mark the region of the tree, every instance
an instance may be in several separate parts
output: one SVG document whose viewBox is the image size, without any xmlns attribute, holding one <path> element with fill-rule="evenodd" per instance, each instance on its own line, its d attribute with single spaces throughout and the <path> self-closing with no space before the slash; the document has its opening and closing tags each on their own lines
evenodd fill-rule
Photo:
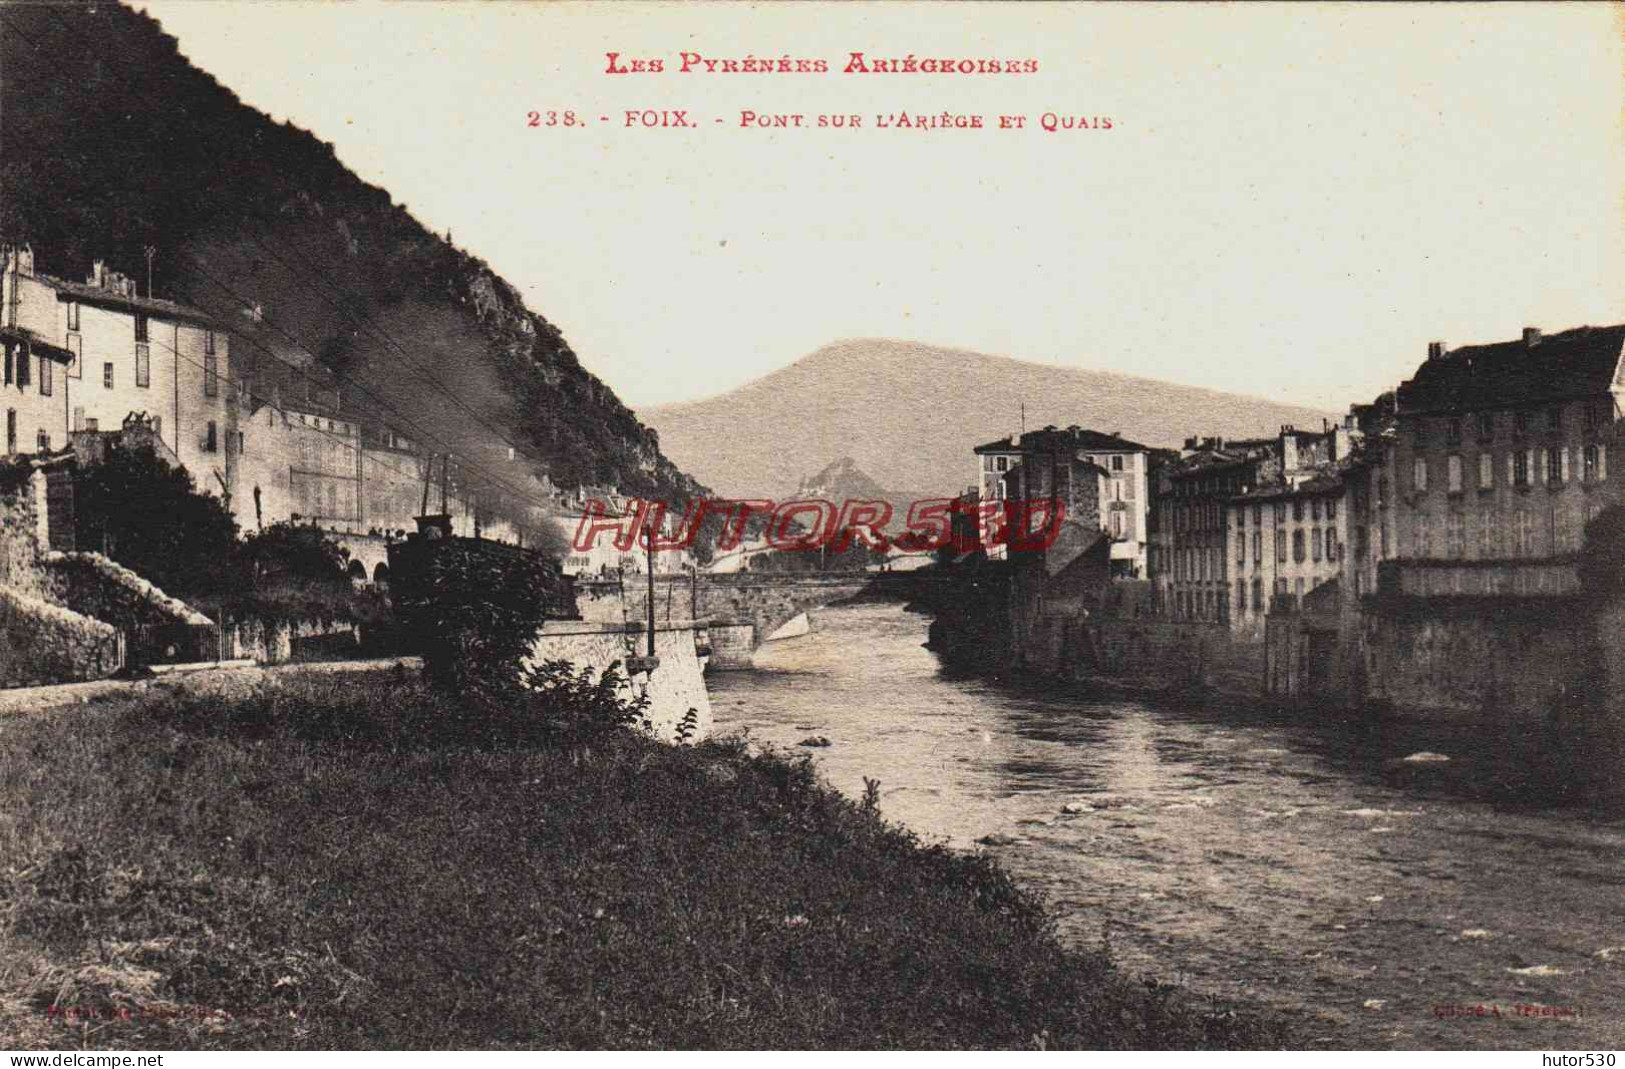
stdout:
<svg viewBox="0 0 1625 1069">
<path fill-rule="evenodd" d="M 76 542 L 81 549 L 99 551 L 173 595 L 212 593 L 226 589 L 231 582 L 237 532 L 235 521 L 217 496 L 199 492 L 190 474 L 159 457 L 150 445 L 131 447 L 112 444 L 101 462 L 78 467 L 74 480 Z"/>
</svg>

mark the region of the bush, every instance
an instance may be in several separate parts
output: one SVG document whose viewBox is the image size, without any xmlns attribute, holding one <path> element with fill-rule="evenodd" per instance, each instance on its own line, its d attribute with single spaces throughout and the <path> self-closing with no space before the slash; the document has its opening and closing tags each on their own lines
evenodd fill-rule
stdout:
<svg viewBox="0 0 1625 1069">
<path fill-rule="evenodd" d="M 77 548 L 101 552 L 172 595 L 225 591 L 232 586 L 231 565 L 237 545 L 237 526 L 220 498 L 199 491 L 190 474 L 159 457 L 150 445 L 130 447 L 111 445 L 101 462 L 77 467 L 73 483 Z"/>
</svg>

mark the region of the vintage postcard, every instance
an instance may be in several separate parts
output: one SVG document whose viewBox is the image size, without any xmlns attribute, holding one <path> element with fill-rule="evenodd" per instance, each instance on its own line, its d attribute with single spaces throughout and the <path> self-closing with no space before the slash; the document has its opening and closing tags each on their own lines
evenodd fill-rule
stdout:
<svg viewBox="0 0 1625 1069">
<path fill-rule="evenodd" d="M 0 461 L 0 1042 L 16 1065 L 180 1065 L 241 1051 L 978 1049 L 1540 1051 L 1543 1065 L 1611 1067 L 1625 1032 L 1625 9 L 1615 4 L 769 3 L 13 0 L 0 3 L 0 325 L 6 441 Z"/>
</svg>

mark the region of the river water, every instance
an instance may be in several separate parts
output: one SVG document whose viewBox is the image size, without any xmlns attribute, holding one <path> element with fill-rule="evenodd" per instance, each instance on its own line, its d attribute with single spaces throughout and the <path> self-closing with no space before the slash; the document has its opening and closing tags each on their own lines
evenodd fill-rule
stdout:
<svg viewBox="0 0 1625 1069">
<path fill-rule="evenodd" d="M 928 620 L 891 604 L 821 610 L 809 635 L 764 645 L 755 670 L 708 677 L 718 729 L 793 752 L 811 752 L 831 784 L 857 798 L 869 777 L 880 781 L 882 813 L 931 841 L 990 851 L 1018 876 L 1045 893 L 1067 939 L 1092 947 L 1105 940 L 1125 971 L 1183 985 L 1198 996 L 1263 1006 L 1287 1018 L 1301 1046 L 1358 1047 L 1610 1049 L 1625 1046 L 1625 816 L 1576 807 L 1558 780 L 1533 778 L 1502 737 L 1468 726 L 1362 727 L 1329 717 L 1232 708 L 1208 709 L 1074 691 L 1026 689 L 947 675 L 923 644 Z M 802 751 L 800 741 L 824 735 L 831 745 Z M 1421 753 L 1450 760 L 1402 760 Z"/>
</svg>

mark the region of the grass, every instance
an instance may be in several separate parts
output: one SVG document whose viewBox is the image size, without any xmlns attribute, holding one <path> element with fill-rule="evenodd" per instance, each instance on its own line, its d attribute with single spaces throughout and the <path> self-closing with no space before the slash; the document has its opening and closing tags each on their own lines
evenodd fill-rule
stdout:
<svg viewBox="0 0 1625 1069">
<path fill-rule="evenodd" d="M 422 725 L 456 723 L 459 711 L 412 677 L 375 675 L 299 678 L 232 699 L 175 698 L 108 705 L 0 724 L 0 1033 L 24 1048 L 727 1048 L 1192 1047 L 1280 1045 L 1279 1027 L 1119 973 L 1102 954 L 1062 947 L 1040 902 L 986 858 L 928 846 L 820 783 L 808 761 L 750 754 L 736 741 L 673 749 L 622 732 L 588 749 L 468 748 Z"/>
</svg>

